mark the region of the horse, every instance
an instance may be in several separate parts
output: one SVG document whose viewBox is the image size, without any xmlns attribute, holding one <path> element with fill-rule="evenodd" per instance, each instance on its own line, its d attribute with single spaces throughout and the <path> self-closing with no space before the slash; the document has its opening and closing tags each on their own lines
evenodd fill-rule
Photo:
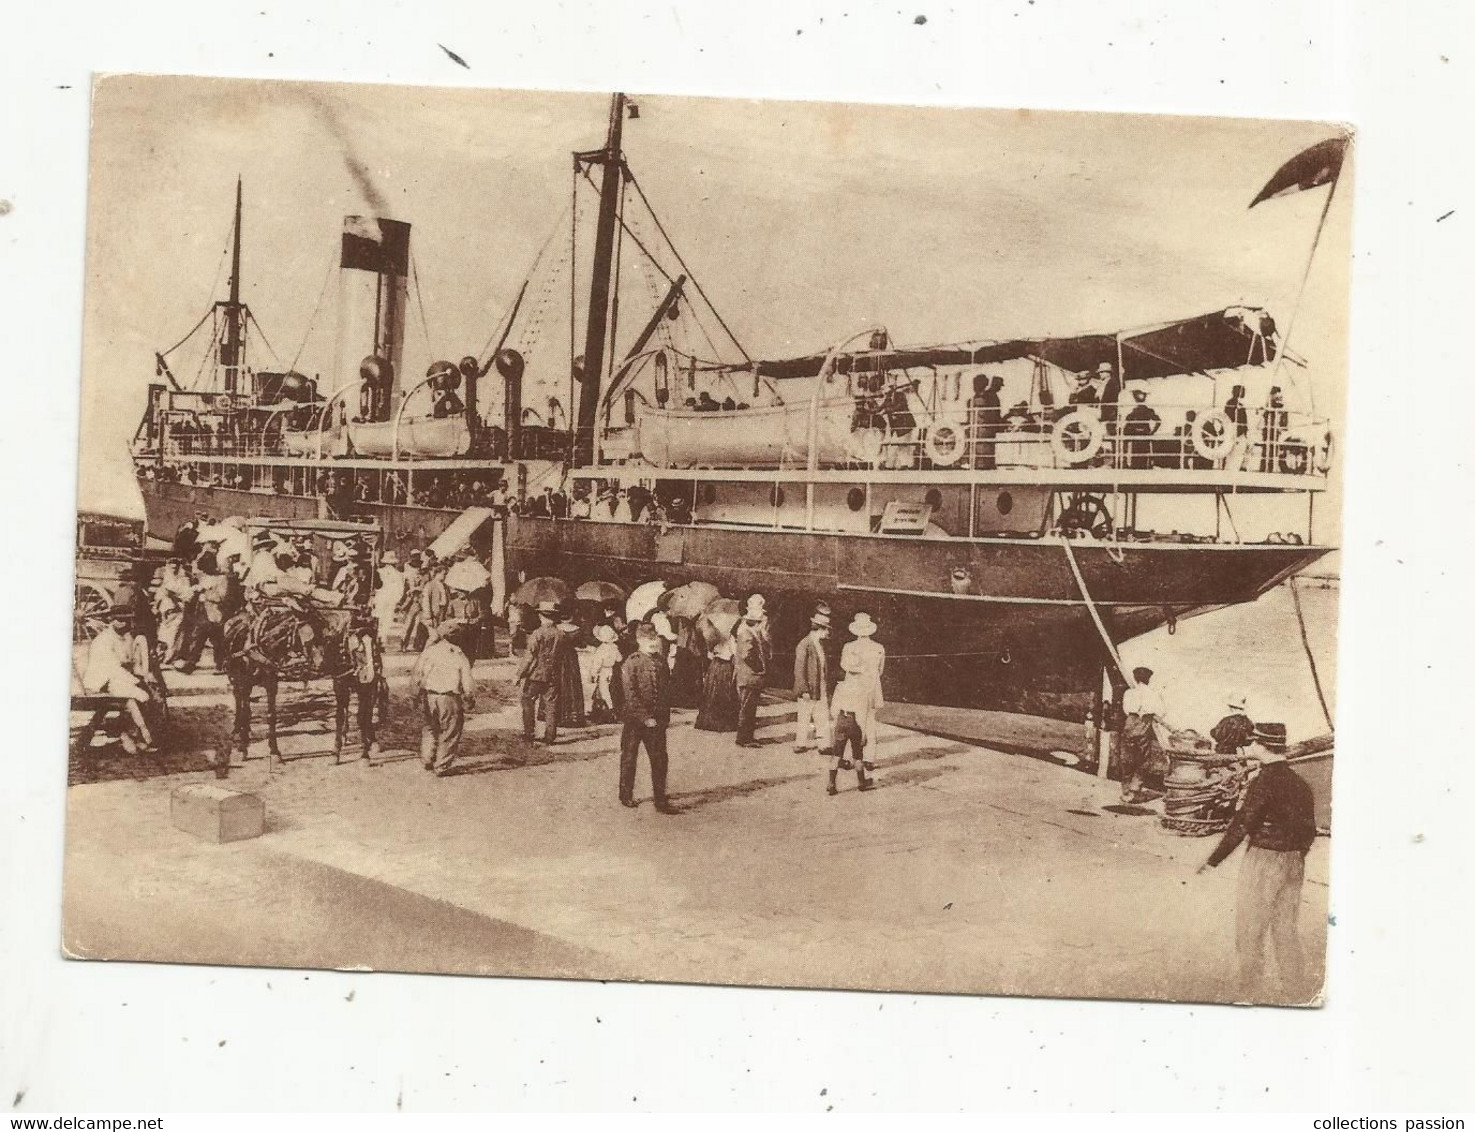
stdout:
<svg viewBox="0 0 1475 1132">
<path fill-rule="evenodd" d="M 379 752 L 374 718 L 384 684 L 372 621 L 352 611 L 310 609 L 299 602 L 247 605 L 226 621 L 223 631 L 226 648 L 225 669 L 234 700 L 233 740 L 235 750 L 244 762 L 250 742 L 252 692 L 261 686 L 266 696 L 268 756 L 277 766 L 286 763 L 277 744 L 276 702 L 280 680 L 331 679 L 335 704 L 334 764 L 340 764 L 347 734 L 349 701 L 358 695 L 357 716 L 367 759 Z M 371 681 L 361 682 L 363 648 L 372 649 Z M 369 644 L 353 644 L 367 637 Z M 218 765 L 217 775 L 226 777 Z"/>
</svg>

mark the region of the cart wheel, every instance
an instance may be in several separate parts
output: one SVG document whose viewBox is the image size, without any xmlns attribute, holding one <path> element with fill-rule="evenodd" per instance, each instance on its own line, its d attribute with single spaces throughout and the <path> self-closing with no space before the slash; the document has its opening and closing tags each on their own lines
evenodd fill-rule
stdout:
<svg viewBox="0 0 1475 1132">
<path fill-rule="evenodd" d="M 106 612 L 111 607 L 112 601 L 108 594 L 95 585 L 83 582 L 75 584 L 74 596 L 73 643 L 87 643 L 95 636 L 96 631 L 92 620 Z"/>
</svg>

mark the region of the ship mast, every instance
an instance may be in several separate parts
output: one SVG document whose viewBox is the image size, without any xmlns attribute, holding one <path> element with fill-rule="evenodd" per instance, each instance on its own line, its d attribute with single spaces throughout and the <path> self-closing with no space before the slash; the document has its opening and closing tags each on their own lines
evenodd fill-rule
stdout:
<svg viewBox="0 0 1475 1132">
<path fill-rule="evenodd" d="M 579 392 L 577 422 L 574 440 L 573 464 L 579 467 L 593 463 L 594 441 L 605 356 L 612 285 L 613 254 L 622 185 L 623 165 L 621 151 L 622 127 L 626 104 L 625 94 L 616 92 L 612 101 L 606 144 L 603 150 L 576 154 L 576 162 L 603 163 L 599 211 L 592 268 L 581 388 Z"/>
<path fill-rule="evenodd" d="M 240 300 L 242 201 L 242 182 L 238 175 L 235 205 L 229 299 L 224 305 L 225 323 L 225 339 L 221 345 L 220 360 L 224 373 L 225 393 L 236 394 L 239 382 L 244 331 L 245 312 Z"/>
</svg>

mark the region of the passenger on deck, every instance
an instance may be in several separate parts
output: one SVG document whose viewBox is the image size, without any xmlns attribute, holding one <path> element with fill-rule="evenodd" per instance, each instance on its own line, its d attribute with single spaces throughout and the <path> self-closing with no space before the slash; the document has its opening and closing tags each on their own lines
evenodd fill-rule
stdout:
<svg viewBox="0 0 1475 1132">
<path fill-rule="evenodd" d="M 973 394 L 969 402 L 969 432 L 971 440 L 972 466 L 977 469 L 992 469 L 996 467 L 995 438 L 1002 424 L 999 394 L 1003 384 L 1001 377 L 978 374 L 973 379 Z"/>
<path fill-rule="evenodd" d="M 1263 414 L 1262 431 L 1261 470 L 1269 472 L 1278 470 L 1282 440 L 1288 423 L 1288 415 L 1284 407 L 1284 398 L 1280 386 L 1275 386 L 1270 389 L 1267 407 Z"/>
<path fill-rule="evenodd" d="M 569 506 L 569 517 L 574 520 L 589 520 L 592 515 L 592 507 L 588 490 L 584 489 L 575 491 Z"/>
<path fill-rule="evenodd" d="M 886 391 L 882 407 L 893 443 L 889 446 L 889 458 L 886 464 L 893 469 L 914 467 L 916 462 L 916 437 L 917 423 L 907 398 L 908 382 L 893 382 Z"/>
<path fill-rule="evenodd" d="M 1124 437 L 1128 438 L 1126 444 L 1129 468 L 1144 469 L 1151 465 L 1152 442 L 1149 438 L 1155 435 L 1161 426 L 1161 420 L 1157 412 L 1147 404 L 1148 392 L 1142 388 L 1133 388 L 1132 394 L 1135 404 L 1126 417 L 1122 431 Z"/>
<path fill-rule="evenodd" d="M 1103 362 L 1097 366 L 1096 376 L 1099 387 L 1099 402 L 1101 406 L 1101 419 L 1106 424 L 1109 434 L 1115 430 L 1119 409 L 1119 404 L 1123 386 L 1120 376 L 1109 363 Z"/>
<path fill-rule="evenodd" d="M 1248 413 L 1243 403 L 1246 393 L 1245 386 L 1237 384 L 1232 387 L 1231 397 L 1224 404 L 1223 413 L 1229 418 L 1233 437 L 1231 447 L 1225 460 L 1224 469 L 1236 471 L 1242 470 L 1249 448 L 1249 436 Z"/>
<path fill-rule="evenodd" d="M 694 407 L 697 412 L 713 412 L 718 411 L 722 408 L 713 398 L 707 390 L 701 391 Z"/>
<path fill-rule="evenodd" d="M 1067 400 L 1068 404 L 1072 406 L 1089 405 L 1097 405 L 1099 401 L 1098 393 L 1092 382 L 1092 378 L 1090 372 L 1082 372 L 1074 375 L 1075 386 L 1069 394 Z"/>
<path fill-rule="evenodd" d="M 722 401 L 720 408 L 723 411 L 735 411 L 738 407 L 736 402 L 730 395 Z"/>
</svg>

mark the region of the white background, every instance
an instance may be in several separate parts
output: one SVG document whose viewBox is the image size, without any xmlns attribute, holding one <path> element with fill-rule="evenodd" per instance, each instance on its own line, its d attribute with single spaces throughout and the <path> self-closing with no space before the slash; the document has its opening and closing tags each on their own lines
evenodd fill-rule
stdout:
<svg viewBox="0 0 1475 1132">
<path fill-rule="evenodd" d="M 197 0 L 175 4 L 11 4 L 0 27 L 0 260 L 4 482 L 4 741 L 0 777 L 0 1110 L 107 1110 L 561 1108 L 1308 1110 L 1326 1113 L 1471 1109 L 1471 767 L 1471 492 L 1468 328 L 1472 318 L 1471 5 L 1460 0 L 1238 0 L 1233 5 L 1049 0 L 906 7 L 850 3 L 595 4 L 231 3 Z M 83 261 L 89 77 L 92 71 L 157 71 L 289 78 L 1296 117 L 1350 121 L 1358 127 L 1351 395 L 1348 431 L 1339 739 L 1328 1005 L 1320 1012 L 66 963 L 58 955 L 69 608 Z M 453 64 L 437 42 L 468 59 L 470 71 Z"/>
</svg>

